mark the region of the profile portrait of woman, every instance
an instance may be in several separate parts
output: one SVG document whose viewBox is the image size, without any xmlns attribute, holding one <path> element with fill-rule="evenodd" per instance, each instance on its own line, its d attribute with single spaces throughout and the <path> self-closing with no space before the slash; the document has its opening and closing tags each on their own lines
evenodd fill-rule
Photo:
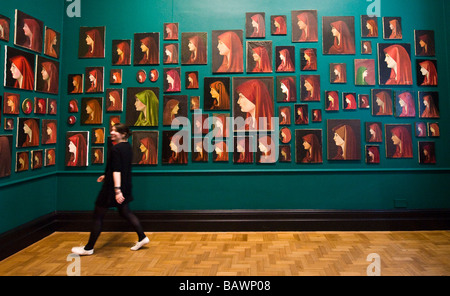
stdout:
<svg viewBox="0 0 450 296">
<path fill-rule="evenodd" d="M 35 83 L 34 71 L 28 60 L 23 56 L 20 55 L 10 58 L 11 65 L 10 70 L 12 77 L 15 81 L 13 87 L 16 88 L 28 90 L 34 90 L 34 81 Z"/>
<path fill-rule="evenodd" d="M 191 73 L 186 72 L 187 78 L 186 88 L 191 89 L 197 89 L 199 88 L 198 77 L 198 73 L 196 72 L 189 72 Z"/>
<path fill-rule="evenodd" d="M 317 15 L 317 11 L 302 11 L 304 12 L 296 11 L 292 11 L 293 32 L 293 37 L 292 42 L 318 42 L 318 30 Z M 294 34 L 294 33 L 298 31 L 301 33 L 299 34 Z"/>
<path fill-rule="evenodd" d="M 330 159 L 334 160 L 356 160 L 360 159 L 359 143 L 357 141 L 355 133 L 351 125 L 347 124 L 342 124 L 332 128 L 333 135 L 333 141 L 337 147 L 335 156 Z"/>
<path fill-rule="evenodd" d="M 198 34 L 197 34 L 190 37 L 188 37 L 188 45 L 187 43 L 188 51 L 188 55 L 187 59 L 184 59 L 183 63 L 186 64 L 207 64 L 207 49 L 205 41 L 206 40 L 206 36 L 204 37 Z"/>
<path fill-rule="evenodd" d="M 427 135 L 427 131 L 426 124 L 423 122 L 417 122 L 415 125 L 415 131 L 416 137 L 426 137 Z"/>
<path fill-rule="evenodd" d="M 103 116 L 102 115 L 102 110 L 101 101 L 97 99 L 82 99 L 86 101 L 86 105 L 85 109 L 86 113 L 86 119 L 83 124 L 101 124 Z"/>
<path fill-rule="evenodd" d="M 330 24 L 331 28 L 331 33 L 334 38 L 333 44 L 328 50 L 327 54 L 355 54 L 355 47 L 354 34 L 352 34 L 349 27 L 345 21 L 339 20 Z"/>
<path fill-rule="evenodd" d="M 235 139 L 234 143 L 235 147 L 234 151 L 233 158 L 234 163 L 253 163 L 253 150 L 251 146 L 251 141 L 252 137 L 235 137 Z"/>
<path fill-rule="evenodd" d="M 226 142 L 222 141 L 219 142 L 214 144 L 214 151 L 215 153 L 213 161 L 216 162 L 227 162 L 229 159 L 228 150 Z"/>
<path fill-rule="evenodd" d="M 56 156 L 55 149 L 46 149 L 45 151 L 46 157 L 45 166 L 52 166 L 56 164 Z"/>
<path fill-rule="evenodd" d="M 415 32 L 416 46 L 416 55 L 421 56 L 434 56 L 435 54 L 435 50 L 434 31 L 430 30 L 416 30 Z"/>
<path fill-rule="evenodd" d="M 38 119 L 31 118 L 24 120 L 23 127 L 23 132 L 26 137 L 21 146 L 22 147 L 32 147 L 39 146 L 40 136 L 39 131 L 40 127 L 39 126 Z"/>
<path fill-rule="evenodd" d="M 368 73 L 369 75 L 367 67 L 363 66 L 360 66 L 357 70 L 356 75 L 356 79 L 355 84 L 358 85 L 369 85 L 369 83 L 367 81 Z"/>
<path fill-rule="evenodd" d="M 213 101 L 210 109 L 213 110 L 229 110 L 230 108 L 230 98 L 227 87 L 225 85 L 222 81 L 218 80 L 209 85 L 210 89 L 210 94 Z"/>
<path fill-rule="evenodd" d="M 428 124 L 429 134 L 430 137 L 438 137 L 440 136 L 440 132 L 439 123 L 433 122 L 435 123 L 430 123 Z"/>
<path fill-rule="evenodd" d="M 282 77 L 279 81 L 280 90 L 283 95 L 281 102 L 296 102 L 297 98 L 296 83 L 294 79 L 296 77 Z"/>
<path fill-rule="evenodd" d="M 246 115 L 245 123 L 246 121 L 245 130 L 272 130 L 272 119 L 274 116 L 273 98 L 271 96 L 265 83 L 258 79 L 250 79 L 237 86 L 235 90 L 238 97 L 237 104 L 239 107 L 241 112 Z"/>
<path fill-rule="evenodd" d="M 134 106 L 136 111 L 140 113 L 134 125 L 135 126 L 158 126 L 158 120 L 159 100 L 155 93 L 151 90 L 147 89 L 137 93 L 135 96 L 135 102 Z"/>
<path fill-rule="evenodd" d="M 7 42 L 9 41 L 10 25 L 10 19 L 6 17 L 2 16 L 0 16 L 0 40 L 3 40 Z"/>
<path fill-rule="evenodd" d="M 116 54 L 113 54 L 113 57 L 117 57 L 115 62 L 113 58 L 113 64 L 116 65 L 130 65 L 131 63 L 131 55 L 130 40 L 126 40 L 122 41 L 118 41 L 120 42 L 115 46 Z"/>
<path fill-rule="evenodd" d="M 436 95 L 428 94 L 424 94 L 420 104 L 421 110 L 420 117 L 423 118 L 439 118 L 440 116 L 438 105 L 437 93 L 434 94 Z"/>
<path fill-rule="evenodd" d="M 254 31 L 247 31 L 247 37 L 250 38 L 264 38 L 265 36 L 265 14 L 261 13 L 258 13 L 253 15 L 249 14 L 247 15 L 251 15 L 248 21 L 251 23 L 251 29 Z"/>
<path fill-rule="evenodd" d="M 71 134 L 74 134 L 70 137 L 68 133 L 67 143 L 67 147 L 66 166 L 80 167 L 81 166 L 87 166 L 88 162 L 87 161 L 87 143 L 86 139 L 84 135 L 80 133 Z"/>
<path fill-rule="evenodd" d="M 258 157 L 257 162 L 260 163 L 275 163 L 277 159 L 275 143 L 270 136 L 263 136 L 258 138 Z"/>
<path fill-rule="evenodd" d="M 167 71 L 166 74 L 167 87 L 165 91 L 168 92 L 177 92 L 181 91 L 181 83 L 179 71 L 178 71 L 175 69 L 171 69 Z"/>
<path fill-rule="evenodd" d="M 303 51 L 302 62 L 302 66 L 303 64 L 302 70 L 306 71 L 307 70 L 317 70 L 317 56 L 316 49 L 308 48 L 310 49 L 304 49 Z"/>
<path fill-rule="evenodd" d="M 104 162 L 104 152 L 103 147 L 94 147 L 96 148 L 92 148 L 92 163 L 95 164 L 103 164 Z"/>
<path fill-rule="evenodd" d="M 72 82 L 71 80 L 72 87 L 70 91 L 71 94 L 83 93 L 83 78 L 82 74 L 76 74 L 72 76 Z M 70 79 L 69 82 L 70 83 Z M 70 84 L 69 85 L 70 88 Z"/>
<path fill-rule="evenodd" d="M 438 79 L 437 70 L 434 62 L 430 60 L 425 60 L 423 61 L 417 61 L 419 65 L 420 69 L 420 72 L 422 76 L 420 80 L 421 81 L 420 85 L 423 86 L 437 86 L 438 84 Z M 417 80 L 418 84 L 419 84 L 419 79 Z"/>
<path fill-rule="evenodd" d="M 372 54 L 372 45 L 371 41 L 363 41 L 365 40 L 361 41 L 361 54 L 365 54 L 370 55 Z"/>
<path fill-rule="evenodd" d="M 85 34 L 85 41 L 87 46 L 87 50 L 82 57 L 87 58 L 103 58 L 105 54 L 104 51 L 104 37 L 101 33 L 99 28 L 93 28 L 91 29 L 86 31 Z"/>
<path fill-rule="evenodd" d="M 291 54 L 289 50 L 285 48 L 284 48 L 280 50 L 279 51 L 277 62 L 279 59 L 279 63 L 277 67 L 277 72 L 293 72 L 295 71 L 295 67 L 293 57 L 291 57 Z"/>
<path fill-rule="evenodd" d="M 252 49 L 252 55 L 254 63 L 254 67 L 253 68 L 250 72 L 256 73 L 260 72 L 265 73 L 271 73 L 272 71 L 272 62 L 267 50 L 265 46 L 257 46 Z"/>
<path fill-rule="evenodd" d="M 203 140 L 202 138 L 196 139 L 198 138 L 193 138 L 193 146 L 192 161 L 195 162 L 208 162 L 208 154 L 203 147 Z"/>
<path fill-rule="evenodd" d="M 122 82 L 122 70 L 120 69 L 112 69 L 110 72 L 110 83 L 113 84 L 121 84 Z"/>
<path fill-rule="evenodd" d="M 365 36 L 362 37 L 378 37 L 378 25 L 376 19 L 369 19 L 366 21 L 366 25 L 367 33 Z"/>
<path fill-rule="evenodd" d="M 319 139 L 315 133 L 309 133 L 303 136 L 302 137 L 302 144 L 301 144 L 303 148 L 306 152 L 305 156 L 301 159 L 301 163 L 321 163 L 323 162 L 322 153 L 322 146 L 321 139 Z"/>
<path fill-rule="evenodd" d="M 388 92 L 383 90 L 376 93 L 374 97 L 375 101 L 372 105 L 373 106 L 377 106 L 378 109 L 377 109 L 373 107 L 372 115 L 379 116 L 389 115 L 393 115 L 392 99 L 390 94 Z"/>
<path fill-rule="evenodd" d="M 398 117 L 415 117 L 416 113 L 414 100 L 410 91 L 404 91 L 399 94 L 397 98 L 398 100 L 398 105 L 400 106 L 400 110 L 396 112 Z"/>
<path fill-rule="evenodd" d="M 339 109 L 339 96 L 337 91 L 327 91 L 326 94 L 326 111 L 338 111 Z"/>
<path fill-rule="evenodd" d="M 93 131 L 94 138 L 93 141 L 94 144 L 104 144 L 105 142 L 105 135 L 104 128 L 94 128 Z"/>
<path fill-rule="evenodd" d="M 402 39 L 402 30 L 400 20 L 399 18 L 395 18 L 388 21 L 388 25 L 389 29 L 385 29 L 386 36 L 390 36 L 386 39 Z M 388 33 L 389 31 L 390 29 L 390 34 Z"/>
<path fill-rule="evenodd" d="M 20 172 L 29 170 L 30 165 L 29 164 L 29 152 L 27 151 L 23 152 L 17 152 L 16 155 L 17 162 L 16 163 L 16 172 Z"/>
<path fill-rule="evenodd" d="M 188 162 L 188 152 L 183 150 L 184 142 L 186 140 L 184 135 L 181 135 L 177 133 L 175 134 L 169 138 L 169 143 L 170 155 L 167 161 L 168 164 L 187 164 Z"/>
<path fill-rule="evenodd" d="M 382 137 L 381 124 L 379 123 L 366 123 L 368 127 L 368 133 L 366 134 L 367 140 L 367 142 L 376 143 L 382 142 Z"/>
<path fill-rule="evenodd" d="M 163 114 L 163 125 L 171 125 L 173 120 L 175 119 L 177 115 L 180 108 L 179 105 L 180 103 L 181 102 L 175 99 L 169 99 L 166 103 L 164 107 Z"/>
<path fill-rule="evenodd" d="M 272 35 L 286 35 L 287 33 L 287 27 L 286 20 L 286 16 L 273 16 L 272 18 L 271 16 L 272 22 Z"/>
<path fill-rule="evenodd" d="M 12 140 L 12 136 L 7 136 L 2 135 L 1 137 L 0 135 L 0 178 L 4 177 L 9 176 L 11 175 L 12 157 L 12 155 L 10 139 Z"/>
<path fill-rule="evenodd" d="M 36 19 L 32 18 L 26 18 L 24 19 L 23 20 L 23 32 L 27 39 L 23 46 L 37 52 L 41 52 L 42 50 L 42 36 L 43 30 L 41 25 Z"/>
<path fill-rule="evenodd" d="M 56 144 L 57 140 L 57 126 L 56 121 L 51 121 L 49 122 L 45 120 L 43 122 L 43 135 L 45 135 L 45 139 L 43 136 L 43 143 L 46 144 Z"/>
<path fill-rule="evenodd" d="M 135 64 L 145 65 L 152 64 L 159 64 L 159 55 L 158 44 L 153 37 L 154 36 L 147 36 L 143 38 L 139 40 L 138 41 L 135 37 L 135 44 L 137 41 L 139 45 L 140 52 L 139 52 L 135 50 Z"/>
<path fill-rule="evenodd" d="M 380 157 L 379 146 L 366 146 L 366 163 L 371 164 L 376 164 L 380 163 Z"/>
<path fill-rule="evenodd" d="M 59 32 L 58 34 L 55 30 L 48 28 L 46 28 L 45 33 L 45 39 L 44 54 L 51 57 L 55 58 L 59 58 Z"/>
<path fill-rule="evenodd" d="M 384 62 L 386 63 L 386 67 L 390 69 L 390 73 L 387 79 L 384 84 L 389 85 L 412 85 L 412 76 L 411 61 L 410 56 L 408 52 L 405 47 L 399 44 L 395 44 L 387 47 L 383 49 L 385 55 Z M 383 85 L 383 80 L 379 82 Z"/>
<path fill-rule="evenodd" d="M 87 76 L 86 74 L 89 84 L 89 88 L 85 91 L 88 93 L 96 93 L 103 92 L 103 72 L 101 69 L 97 69 L 97 68 L 92 69 L 87 68 L 86 70 L 87 72 Z"/>
<path fill-rule="evenodd" d="M 332 79 L 331 83 L 346 83 L 347 79 L 346 64 L 344 63 L 340 63 L 336 64 L 332 63 L 331 65 L 330 63 L 330 77 L 332 77 Z"/>
<path fill-rule="evenodd" d="M 43 161 L 42 150 L 38 151 L 31 151 L 31 166 L 32 170 L 42 168 L 43 164 Z"/>
<path fill-rule="evenodd" d="M 290 107 L 288 106 L 284 107 L 279 107 L 279 124 L 282 125 L 289 125 L 291 124 L 291 120 Z"/>
<path fill-rule="evenodd" d="M 357 108 L 356 100 L 355 98 L 355 94 L 353 93 L 346 93 L 348 94 L 344 94 L 344 110 L 356 110 Z"/>
<path fill-rule="evenodd" d="M 232 31 L 226 31 L 218 36 L 218 42 L 217 44 L 218 54 L 223 57 L 221 64 L 217 67 L 218 66 L 214 67 L 214 59 L 213 62 L 213 68 L 215 69 L 214 73 L 239 73 L 243 72 L 243 47 L 241 39 L 236 32 Z"/>
<path fill-rule="evenodd" d="M 57 64 L 53 62 L 49 61 L 45 61 L 41 63 L 41 76 L 37 84 L 36 91 L 41 91 L 41 92 L 57 94 L 59 87 L 59 70 Z"/>
<path fill-rule="evenodd" d="M 4 92 L 3 110 L 3 114 L 19 114 L 20 102 L 20 98 L 19 94 L 5 93 Z"/>
<path fill-rule="evenodd" d="M 295 105 L 295 124 L 308 124 L 309 122 L 308 109 L 308 105 L 304 104 L 299 104 Z"/>
<path fill-rule="evenodd" d="M 390 139 L 386 139 L 387 147 L 387 157 L 394 158 L 413 158 L 413 151 L 411 134 L 410 125 L 397 125 L 395 126 L 386 127 L 386 137 L 390 137 Z"/>
<path fill-rule="evenodd" d="M 436 163 L 435 144 L 434 142 L 419 142 L 419 163 L 424 164 L 434 164 Z"/>
<path fill-rule="evenodd" d="M 157 164 L 157 145 L 151 137 L 145 137 L 140 140 L 140 144 L 139 149 L 142 154 L 142 156 L 139 162 L 137 163 L 140 165 L 153 165 Z"/>
<path fill-rule="evenodd" d="M 178 64 L 179 61 L 178 46 L 177 44 L 168 44 L 164 46 L 164 52 L 166 57 L 164 61 L 164 64 Z"/>
<path fill-rule="evenodd" d="M 302 90 L 302 95 L 301 100 L 304 101 L 320 101 L 320 76 L 318 75 L 302 75 L 301 78 L 302 83 L 303 81 Z"/>
<path fill-rule="evenodd" d="M 178 23 L 165 23 L 164 26 L 164 40 L 178 40 Z"/>
<path fill-rule="evenodd" d="M 110 112 L 118 112 L 122 111 L 123 107 L 121 91 L 120 93 L 119 90 L 109 90 L 107 93 L 107 111 Z"/>
</svg>

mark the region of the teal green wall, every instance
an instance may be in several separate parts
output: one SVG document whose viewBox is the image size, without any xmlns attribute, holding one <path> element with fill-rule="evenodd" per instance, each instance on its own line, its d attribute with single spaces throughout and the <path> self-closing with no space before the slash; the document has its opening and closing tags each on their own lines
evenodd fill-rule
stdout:
<svg viewBox="0 0 450 296">
<path fill-rule="evenodd" d="M 160 1 L 136 0 L 127 2 L 107 0 L 81 1 L 81 18 L 70 18 L 65 15 L 66 0 L 41 2 L 26 0 L 18 4 L 10 2 L 1 5 L 0 12 L 14 20 L 14 9 L 18 8 L 42 20 L 48 25 L 62 32 L 62 49 L 61 66 L 57 167 L 44 169 L 38 172 L 15 173 L 9 178 L 0 178 L 0 233 L 53 211 L 91 210 L 100 187 L 95 178 L 104 171 L 104 166 L 91 166 L 79 169 L 66 168 L 64 164 L 65 140 L 66 131 L 90 131 L 93 126 L 83 126 L 78 123 L 71 127 L 66 122 L 68 101 L 72 98 L 80 99 L 85 95 L 67 95 L 67 74 L 83 73 L 87 66 L 103 66 L 107 74 L 111 68 L 111 44 L 113 39 L 133 39 L 133 34 L 143 32 L 160 32 L 160 49 L 164 43 L 162 36 L 163 24 L 167 22 L 179 22 L 180 32 L 207 32 L 209 62 L 213 43 L 211 39 L 211 30 L 240 29 L 245 30 L 245 12 L 266 12 L 266 24 L 272 15 L 286 15 L 288 22 L 288 36 L 271 36 L 267 26 L 265 40 L 273 40 L 273 46 L 294 45 L 296 49 L 296 65 L 300 64 L 299 49 L 309 47 L 317 47 L 319 68 L 315 74 L 320 74 L 322 95 L 324 90 L 352 91 L 369 94 L 371 88 L 383 88 L 377 84 L 373 87 L 354 87 L 354 78 L 349 74 L 347 85 L 329 84 L 329 62 L 347 62 L 347 72 L 353 74 L 353 58 L 376 58 L 376 46 L 371 56 L 360 55 L 360 15 L 366 14 L 367 7 L 370 3 L 364 0 L 324 0 L 308 1 L 286 0 L 281 3 L 267 0 L 252 1 L 232 0 Z M 450 13 L 450 4 L 443 0 L 430 1 L 414 0 L 380 0 L 381 16 L 402 16 L 403 42 L 414 45 L 414 29 L 435 29 L 439 78 L 440 110 L 441 138 L 424 140 L 435 140 L 438 163 L 432 166 L 419 165 L 417 159 L 417 138 L 413 137 L 414 160 L 382 159 L 379 166 L 367 166 L 363 160 L 349 163 L 324 160 L 323 164 L 310 166 L 291 163 L 278 163 L 274 165 L 236 165 L 232 163 L 213 163 L 211 154 L 209 164 L 190 163 L 186 166 L 169 166 L 161 164 L 161 142 L 159 146 L 159 165 L 151 167 L 134 167 L 134 187 L 135 201 L 132 206 L 135 210 L 260 209 L 392 209 L 396 207 L 394 200 L 405 200 L 408 209 L 450 208 L 450 201 L 447 197 L 445 185 L 450 176 L 450 154 L 445 152 L 450 145 L 450 136 L 446 131 L 450 128 L 449 103 L 449 56 L 450 40 L 447 32 L 448 22 L 445 17 Z M 322 56 L 322 16 L 355 16 L 356 54 L 349 56 Z M 317 9 L 319 18 L 319 43 L 291 43 L 290 11 L 302 9 Z M 78 59 L 79 26 L 106 26 L 106 59 Z M 326 155 L 326 119 L 360 119 L 363 127 L 365 121 L 380 121 L 384 124 L 393 123 L 413 123 L 421 119 L 402 119 L 391 117 L 372 117 L 369 110 L 347 112 L 341 111 L 335 114 L 323 112 L 323 123 L 311 123 L 307 126 L 290 126 L 293 133 L 297 128 L 323 128 L 324 156 Z M 161 103 L 163 95 L 163 77 L 155 83 L 138 84 L 134 78 L 138 70 L 156 68 L 161 74 L 166 65 L 158 66 L 124 66 L 124 80 L 121 86 L 110 86 L 107 80 L 104 88 L 123 88 L 140 86 L 159 87 Z M 203 77 L 212 77 L 211 64 L 200 66 L 180 66 L 184 78 L 184 71 L 199 71 L 199 90 L 184 90 L 180 93 L 190 96 L 203 96 Z M 392 89 L 425 90 L 415 85 L 409 87 L 391 87 Z M 319 103 L 309 103 L 311 108 L 323 108 L 323 100 Z M 372 40 L 373 44 L 387 42 L 381 37 Z M 414 80 L 416 75 L 415 64 L 416 57 L 412 55 Z M 219 75 L 231 77 L 256 75 L 244 73 L 236 75 Z M 170 128 L 161 126 L 153 129 L 161 132 Z M 0 42 L 0 55 L 4 54 L 4 42 Z M 385 152 L 384 140 L 380 145 L 382 156 Z M 296 77 L 309 73 L 296 71 Z M 276 77 L 278 73 L 260 75 Z M 52 184 L 53 191 L 44 190 Z M 295 144 L 291 140 L 291 147 L 294 152 Z M 160 122 L 162 118 L 162 108 L 160 104 Z M 45 203 L 36 204 L 41 198 Z M 105 119 L 112 113 L 104 113 Z M 121 115 L 125 121 L 125 111 Z M 362 148 L 366 144 L 363 137 Z"/>
</svg>

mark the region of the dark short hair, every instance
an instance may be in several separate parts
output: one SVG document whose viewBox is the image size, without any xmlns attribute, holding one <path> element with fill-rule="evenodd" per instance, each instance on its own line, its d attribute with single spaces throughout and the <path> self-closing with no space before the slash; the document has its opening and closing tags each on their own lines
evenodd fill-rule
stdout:
<svg viewBox="0 0 450 296">
<path fill-rule="evenodd" d="M 118 133 L 123 134 L 125 134 L 125 139 L 128 139 L 129 135 L 130 137 L 130 132 L 129 127 L 121 123 L 118 123 L 114 125 L 114 127 Z"/>
</svg>

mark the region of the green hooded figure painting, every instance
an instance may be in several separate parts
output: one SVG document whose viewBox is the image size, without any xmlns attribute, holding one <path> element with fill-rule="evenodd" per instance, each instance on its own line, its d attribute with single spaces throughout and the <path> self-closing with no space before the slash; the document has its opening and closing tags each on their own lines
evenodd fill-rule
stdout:
<svg viewBox="0 0 450 296">
<path fill-rule="evenodd" d="M 133 126 L 158 126 L 158 119 L 159 101 L 155 93 L 151 90 L 145 90 L 136 94 L 136 101 L 135 103 L 136 111 L 140 112 L 139 116 L 137 120 Z"/>
</svg>

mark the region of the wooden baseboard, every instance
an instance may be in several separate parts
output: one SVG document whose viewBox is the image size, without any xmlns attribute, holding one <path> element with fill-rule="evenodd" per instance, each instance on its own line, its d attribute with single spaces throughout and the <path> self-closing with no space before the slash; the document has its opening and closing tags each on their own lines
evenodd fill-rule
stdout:
<svg viewBox="0 0 450 296">
<path fill-rule="evenodd" d="M 450 209 L 425 210 L 221 210 L 187 211 L 155 211 L 135 212 L 147 232 L 174 231 L 323 231 L 404 231 L 427 230 L 450 230 Z M 59 211 L 44 216 L 0 235 L 0 260 L 1 260 L 56 231 L 68 231 L 87 232 L 91 230 L 92 220 L 92 212 L 84 211 Z M 105 217 L 103 231 L 133 231 L 131 227 L 112 209 Z"/>
</svg>

